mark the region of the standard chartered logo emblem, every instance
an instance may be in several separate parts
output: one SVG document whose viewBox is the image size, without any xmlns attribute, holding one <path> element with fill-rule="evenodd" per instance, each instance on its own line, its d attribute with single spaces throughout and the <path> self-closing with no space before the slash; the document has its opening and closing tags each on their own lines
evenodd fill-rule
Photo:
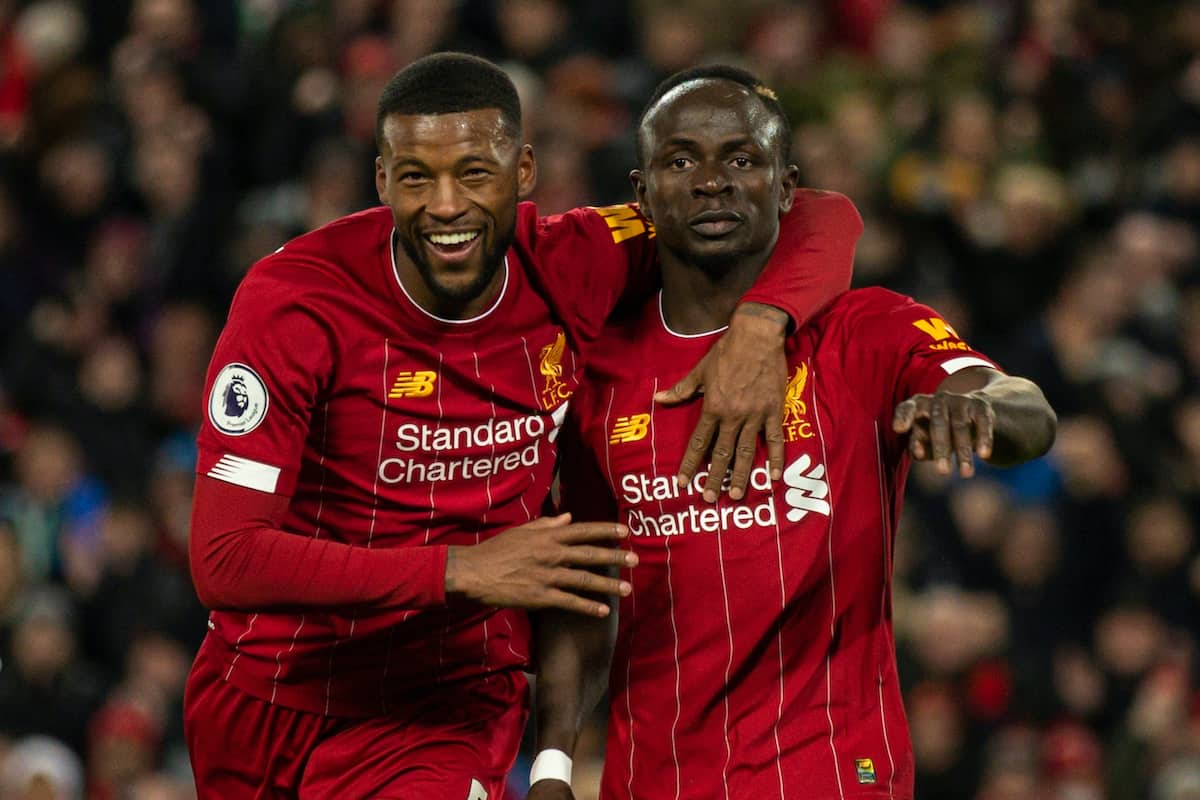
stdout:
<svg viewBox="0 0 1200 800">
<path fill-rule="evenodd" d="M 803 454 L 785 469 L 783 479 L 788 488 L 785 494 L 785 500 L 789 507 L 786 517 L 790 522 L 799 522 L 810 512 L 816 512 L 826 516 L 830 515 L 830 506 L 825 498 L 829 495 L 829 485 L 825 477 L 825 465 L 819 464 L 813 465 L 809 455 Z"/>
</svg>

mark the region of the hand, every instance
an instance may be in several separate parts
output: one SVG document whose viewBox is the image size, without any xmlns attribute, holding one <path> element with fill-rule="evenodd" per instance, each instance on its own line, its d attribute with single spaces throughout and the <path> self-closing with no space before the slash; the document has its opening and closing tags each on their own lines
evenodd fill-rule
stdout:
<svg viewBox="0 0 1200 800">
<path fill-rule="evenodd" d="M 768 448 L 768 466 L 771 479 L 778 480 L 782 475 L 784 452 L 782 421 L 787 374 L 784 344 L 788 317 L 780 310 L 753 303 L 740 305 L 731 319 L 729 330 L 684 378 L 668 390 L 655 394 L 654 401 L 667 405 L 682 403 L 700 393 L 704 395 L 702 415 L 688 442 L 677 478 L 680 488 L 690 483 L 711 447 L 712 457 L 703 492 L 705 501 L 715 502 L 733 458 L 733 468 L 730 480 L 730 497 L 735 500 L 743 498 L 749 479 L 760 431 L 764 434 Z"/>
<path fill-rule="evenodd" d="M 893 420 L 893 429 L 898 434 L 909 434 L 908 449 L 914 461 L 933 460 L 939 473 L 948 476 L 951 472 L 951 454 L 957 458 L 960 474 L 965 478 L 974 475 L 973 454 L 986 459 L 992 454 L 994 439 L 995 412 L 987 395 L 975 392 L 963 394 L 940 392 L 935 394 L 919 394 L 902 401 L 896 408 Z"/>
<path fill-rule="evenodd" d="M 526 796 L 526 800 L 576 800 L 571 787 L 565 781 L 549 779 L 543 779 L 532 785 Z"/>
<path fill-rule="evenodd" d="M 489 606 L 535 609 L 558 608 L 595 617 L 606 617 L 610 613 L 609 604 L 581 596 L 575 592 L 628 595 L 632 590 L 630 583 L 574 567 L 597 568 L 617 566 L 631 567 L 637 565 L 637 555 L 628 551 L 591 543 L 612 543 L 628 536 L 628 528 L 615 523 L 570 523 L 570 514 L 538 519 L 510 529 L 475 546 L 451 546 L 448 550 L 445 584 L 446 594 L 457 594 Z"/>
</svg>

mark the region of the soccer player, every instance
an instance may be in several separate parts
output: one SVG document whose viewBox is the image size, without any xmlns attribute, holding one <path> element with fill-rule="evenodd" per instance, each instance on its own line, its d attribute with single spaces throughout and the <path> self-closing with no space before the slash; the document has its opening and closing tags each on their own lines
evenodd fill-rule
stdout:
<svg viewBox="0 0 1200 800">
<path fill-rule="evenodd" d="M 570 524 L 567 517 L 538 518 L 551 482 L 557 435 L 592 342 L 624 288 L 645 278 L 656 258 L 647 224 L 632 207 L 585 209 L 543 220 L 517 198 L 531 189 L 536 171 L 531 150 L 519 141 L 520 111 L 513 85 L 496 66 L 472 57 L 444 53 L 415 62 L 392 78 L 378 105 L 377 189 L 384 206 L 343 218 L 288 243 L 253 267 L 238 290 L 209 369 L 207 420 L 200 433 L 191 550 L 197 592 L 214 613 L 187 685 L 186 733 L 200 797 L 497 799 L 526 719 L 530 624 L 524 609 L 550 607 L 597 616 L 609 612 L 602 595 L 630 590 L 628 584 L 587 570 L 636 560 L 610 543 L 625 530 L 613 522 Z M 732 332 L 701 370 L 708 398 L 740 396 L 759 404 L 714 410 L 697 440 L 715 434 L 713 476 L 739 468 L 739 438 L 757 438 L 774 380 L 782 397 L 783 325 L 743 304 Z M 798 246 L 743 297 L 784 307 L 797 322 L 849 283 L 849 263 L 826 259 L 820 220 L 792 214 L 781 238 Z M 771 372 L 772 351 L 780 357 L 778 379 Z"/>
<path fill-rule="evenodd" d="M 787 164 L 788 123 L 773 93 L 741 69 L 710 67 L 679 73 L 661 84 L 638 124 L 640 168 L 631 175 L 643 213 L 656 225 L 663 284 L 661 293 L 602 333 L 564 428 L 563 505 L 584 519 L 618 519 L 632 531 L 625 544 L 640 560 L 627 578 L 634 590 L 620 599 L 615 652 L 609 672 L 605 623 L 560 618 L 539 635 L 538 747 L 530 799 L 571 798 L 567 762 L 581 721 L 609 679 L 610 705 L 601 798 L 840 800 L 913 797 L 913 760 L 896 672 L 890 598 L 892 549 L 909 462 L 932 459 L 942 473 L 972 474 L 974 454 L 994 464 L 1011 464 L 1043 454 L 1053 441 L 1055 419 L 1040 390 L 1027 380 L 1004 375 L 989 358 L 971 349 L 934 310 L 881 288 L 850 291 L 789 337 L 783 486 L 768 481 L 762 460 L 756 462 L 745 501 L 703 502 L 698 482 L 676 482 L 668 462 L 700 411 L 693 405 L 664 408 L 651 399 L 721 334 L 742 292 L 758 278 L 792 199 L 798 169 Z M 721 226 L 697 226 L 700 214 L 729 219 Z M 841 230 L 851 251 L 858 227 Z"/>
</svg>

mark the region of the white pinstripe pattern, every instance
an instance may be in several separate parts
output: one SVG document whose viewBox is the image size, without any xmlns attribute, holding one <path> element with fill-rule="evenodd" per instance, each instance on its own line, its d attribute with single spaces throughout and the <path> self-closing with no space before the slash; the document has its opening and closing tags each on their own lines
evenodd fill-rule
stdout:
<svg viewBox="0 0 1200 800">
<path fill-rule="evenodd" d="M 723 678 L 723 701 L 724 711 L 723 732 L 726 756 L 722 771 L 722 781 L 725 800 L 729 800 L 728 769 L 731 758 L 731 746 L 729 738 L 729 679 L 734 656 L 734 642 L 732 632 L 732 622 L 730 614 L 726 573 L 724 567 L 722 530 L 716 534 L 718 560 L 721 582 L 723 605 L 726 619 L 729 650 Z M 720 508 L 720 496 L 716 507 Z"/>
<path fill-rule="evenodd" d="M 376 465 L 381 460 L 386 431 L 386 419 L 388 408 L 386 400 L 388 391 L 388 376 L 390 345 L 390 340 L 385 337 L 383 345 L 383 366 L 381 372 L 382 396 L 380 430 L 377 452 Z M 327 677 L 325 712 L 328 716 L 331 702 L 333 667 L 334 657 L 342 639 L 338 638 L 330 649 L 327 665 Z M 371 517 L 366 547 L 370 548 L 377 516 L 379 470 L 374 468 Z M 358 614 L 356 609 L 351 616 L 348 638 L 353 638 Z"/>
<path fill-rule="evenodd" d="M 438 668 L 435 678 L 435 684 L 440 685 L 443 679 L 444 663 L 444 642 L 450 626 L 450 616 L 446 613 L 444 626 L 439 634 L 437 651 L 438 655 Z M 439 352 L 438 356 L 436 401 L 438 416 L 436 427 L 440 427 L 444 417 L 444 408 L 442 400 L 444 354 Z M 431 480 L 429 488 L 429 518 L 426 526 L 424 544 L 429 545 L 431 537 L 431 531 L 436 512 L 434 504 L 434 490 L 436 482 Z M 440 458 L 440 452 L 435 452 L 435 464 Z"/>
<path fill-rule="evenodd" d="M 629 727 L 629 748 L 627 778 L 627 790 L 631 800 L 633 796 L 632 786 L 635 748 L 634 723 L 632 711 L 630 675 L 631 675 L 632 647 L 625 647 L 625 709 Z M 619 483 L 613 470 L 611 462 L 611 444 L 608 433 L 611 429 L 611 418 L 616 389 L 615 385 L 609 389 L 609 398 L 604 417 L 603 427 L 600 432 L 600 439 L 603 443 L 605 467 L 610 486 L 614 490 Z M 632 588 L 629 596 L 631 619 L 636 619 L 636 589 Z M 635 585 L 630 580 L 631 588 Z"/>
<path fill-rule="evenodd" d="M 233 671 L 234 667 L 241 655 L 240 648 L 241 641 L 251 632 L 253 625 L 260 614 L 255 613 L 248 622 L 246 630 L 239 636 L 234 645 L 235 655 L 231 662 L 224 680 L 228 681 Z"/>
<path fill-rule="evenodd" d="M 882 625 L 886 608 L 890 571 L 889 555 L 891 530 L 888 522 L 881 442 L 881 435 L 877 419 L 874 423 L 878 483 L 880 496 L 880 526 L 883 537 L 884 577 L 881 593 L 881 605 L 880 624 Z M 884 704 L 882 666 L 878 675 L 878 685 L 881 728 L 890 768 L 888 789 L 889 797 L 894 797 L 894 785 L 895 765 L 888 735 Z"/>
<path fill-rule="evenodd" d="M 682 786 L 682 774 L 677 752 L 677 727 L 681 716 L 682 704 L 680 687 L 681 679 L 681 671 L 679 661 L 679 637 L 675 612 L 671 562 L 671 538 L 667 537 L 664 543 L 666 554 L 667 581 L 669 604 L 669 612 L 673 636 L 673 654 L 675 677 L 675 694 L 676 712 L 671 728 L 671 750 L 675 773 L 675 800 L 680 797 Z M 659 477 L 658 472 L 656 438 L 656 427 L 654 423 L 655 405 L 652 401 L 649 417 L 651 456 L 651 472 L 655 480 Z M 658 392 L 658 379 L 654 378 L 652 389 L 652 395 Z M 665 514 L 661 498 L 658 502 L 660 516 Z"/>
<path fill-rule="evenodd" d="M 489 471 L 485 479 L 485 488 L 487 500 L 487 505 L 480 517 L 480 527 L 486 525 L 487 516 L 492 507 L 493 499 L 490 486 L 491 480 L 491 472 Z M 488 659 L 488 619 L 484 618 L 483 627 L 483 644 L 482 667 L 486 672 Z M 495 394 L 494 384 L 489 384 L 489 399 L 491 410 L 491 419 L 496 419 Z M 473 357 L 477 382 L 482 384 L 482 378 L 479 367 L 478 353 L 473 351 Z M 490 459 L 494 464 L 495 446 L 494 439 L 490 446 Z M 477 546 L 481 540 L 481 531 L 477 529 L 475 538 Z"/>
<path fill-rule="evenodd" d="M 830 509 L 827 525 L 827 550 L 828 554 L 831 598 L 831 610 L 830 627 L 831 645 L 835 630 L 837 614 L 837 599 L 832 541 L 834 529 L 834 510 L 835 500 L 831 481 L 829 501 Z M 826 714 L 829 725 L 829 743 L 833 759 L 834 775 L 837 782 L 840 798 L 845 799 L 845 793 L 840 773 L 840 761 L 834 740 L 834 726 L 831 710 L 832 697 L 831 674 L 831 663 L 832 653 L 828 652 L 826 658 L 826 685 L 827 689 Z M 828 463 L 823 427 L 820 420 L 819 405 L 817 401 L 817 373 L 814 366 L 810 370 L 809 382 L 812 389 L 812 409 L 822 453 L 822 464 Z"/>
<path fill-rule="evenodd" d="M 542 406 L 536 378 L 533 367 L 531 354 L 526 337 L 522 336 L 521 339 L 531 382 L 531 389 L 533 393 L 532 407 L 541 412 Z M 525 500 L 525 491 L 518 495 L 526 516 L 526 521 L 532 520 L 534 516 L 530 511 Z M 535 481 L 537 479 L 530 473 L 531 480 Z"/>
<path fill-rule="evenodd" d="M 281 655 L 284 649 L 280 648 L 275 657 L 277 668 L 272 680 L 272 690 L 269 702 L 273 704 L 275 701 L 278 685 L 278 678 L 282 670 Z M 299 634 L 305 623 L 305 615 L 302 614 L 298 625 L 293 635 L 290 647 L 286 649 L 289 653 L 293 651 Z"/>
<path fill-rule="evenodd" d="M 318 490 L 318 505 L 314 521 L 313 539 L 318 541 L 321 528 L 321 521 L 324 505 L 324 495 L 327 473 L 325 467 L 328 427 L 329 400 L 323 404 L 321 449 L 318 464 L 321 474 L 321 478 Z M 272 689 L 271 702 L 273 703 L 276 695 L 278 679 L 281 672 L 281 656 L 284 649 L 280 648 L 276 654 L 277 669 L 272 681 Z M 288 651 L 293 652 L 299 634 L 305 623 L 305 616 L 301 614 L 301 621 L 293 635 Z"/>
<path fill-rule="evenodd" d="M 777 752 L 775 761 L 781 800 L 787 800 L 782 765 L 782 749 L 779 737 L 779 728 L 782 722 L 785 687 L 782 628 L 782 623 L 777 627 L 777 647 L 779 686 L 779 699 L 777 709 L 777 717 L 773 730 L 773 736 Z M 780 515 L 776 506 L 775 523 L 777 560 L 780 585 L 781 619 L 786 611 L 786 587 L 782 552 Z M 776 505 L 774 481 L 770 483 L 771 505 Z"/>
</svg>

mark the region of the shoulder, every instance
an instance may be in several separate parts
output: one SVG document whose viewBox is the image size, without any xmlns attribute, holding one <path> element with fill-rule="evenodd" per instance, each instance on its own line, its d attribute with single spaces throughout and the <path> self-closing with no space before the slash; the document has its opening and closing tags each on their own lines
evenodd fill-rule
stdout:
<svg viewBox="0 0 1200 800">
<path fill-rule="evenodd" d="M 290 304 L 313 295 L 348 290 L 361 282 L 357 275 L 368 264 L 375 264 L 388 247 L 392 223 L 390 211 L 385 207 L 378 207 L 343 217 L 291 240 L 253 265 L 239 287 L 235 301 L 248 299 L 269 305 Z"/>
<path fill-rule="evenodd" d="M 890 316 L 907 313 L 919 308 L 925 308 L 910 297 L 879 287 L 869 287 L 843 292 L 812 322 L 822 327 L 853 325 L 878 319 L 886 319 Z"/>
<path fill-rule="evenodd" d="M 847 196 L 837 192 L 806 188 L 799 188 L 793 194 L 793 210 L 802 214 L 806 217 L 818 221 L 824 226 L 831 226 L 837 231 L 842 231 L 855 237 L 862 233 L 863 221 L 855 205 Z"/>
</svg>

